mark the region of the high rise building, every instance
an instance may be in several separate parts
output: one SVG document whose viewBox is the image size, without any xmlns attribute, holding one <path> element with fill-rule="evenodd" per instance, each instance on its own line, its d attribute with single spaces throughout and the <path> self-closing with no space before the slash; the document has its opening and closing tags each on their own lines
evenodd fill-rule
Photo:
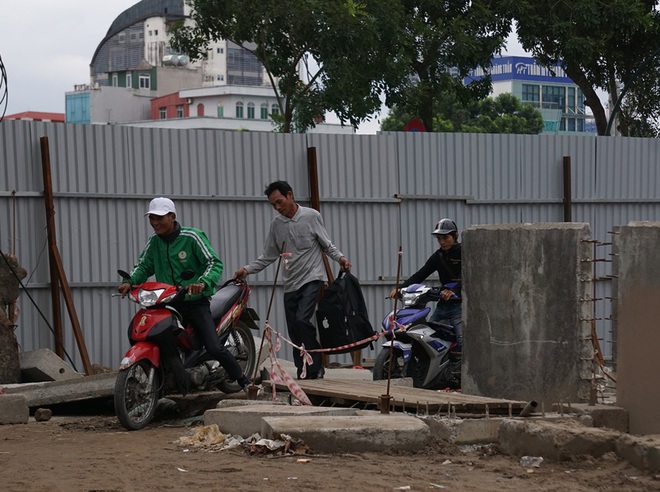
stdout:
<svg viewBox="0 0 660 492">
<path fill-rule="evenodd" d="M 493 85 L 491 96 L 495 97 L 503 93 L 511 93 L 524 103 L 529 103 L 540 110 L 545 123 L 543 133 L 562 134 L 581 133 L 585 134 L 594 133 L 591 116 L 585 112 L 585 99 L 581 90 L 564 72 L 560 66 L 555 66 L 550 69 L 538 64 L 532 57 L 506 56 L 492 59 L 491 77 Z M 484 70 L 476 69 L 465 79 L 465 83 L 484 77 Z"/>
</svg>

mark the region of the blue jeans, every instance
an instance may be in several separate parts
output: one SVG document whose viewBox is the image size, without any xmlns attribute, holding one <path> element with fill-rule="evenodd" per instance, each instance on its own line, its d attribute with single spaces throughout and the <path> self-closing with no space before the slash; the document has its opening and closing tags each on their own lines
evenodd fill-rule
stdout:
<svg viewBox="0 0 660 492">
<path fill-rule="evenodd" d="M 445 302 L 441 300 L 437 303 L 436 308 L 429 321 L 444 322 L 451 325 L 454 329 L 457 341 L 457 351 L 462 350 L 462 308 L 461 303 L 455 302 Z"/>
</svg>

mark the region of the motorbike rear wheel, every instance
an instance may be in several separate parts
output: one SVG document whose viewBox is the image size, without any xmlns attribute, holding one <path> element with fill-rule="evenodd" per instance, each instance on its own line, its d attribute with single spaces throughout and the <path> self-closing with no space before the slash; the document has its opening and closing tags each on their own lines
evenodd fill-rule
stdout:
<svg viewBox="0 0 660 492">
<path fill-rule="evenodd" d="M 116 379 L 114 398 L 115 411 L 122 426 L 129 430 L 138 430 L 147 426 L 153 418 L 156 410 L 161 384 L 161 372 L 146 360 L 142 360 L 119 372 Z"/>
<path fill-rule="evenodd" d="M 239 321 L 233 329 L 235 331 L 227 339 L 225 346 L 237 360 L 244 374 L 250 379 L 252 378 L 256 362 L 256 358 L 254 338 L 250 329 L 243 321 Z M 243 390 L 237 381 L 227 379 L 223 379 L 217 385 L 220 390 L 225 393 L 235 393 Z"/>
<path fill-rule="evenodd" d="M 390 362 L 390 347 L 384 347 L 376 358 L 373 373 L 373 380 L 385 380 L 388 378 L 388 374 Z M 391 371 L 391 378 L 402 378 L 406 376 L 407 368 L 407 363 L 404 363 L 403 353 L 400 350 L 392 348 L 392 359 L 393 363 Z"/>
</svg>

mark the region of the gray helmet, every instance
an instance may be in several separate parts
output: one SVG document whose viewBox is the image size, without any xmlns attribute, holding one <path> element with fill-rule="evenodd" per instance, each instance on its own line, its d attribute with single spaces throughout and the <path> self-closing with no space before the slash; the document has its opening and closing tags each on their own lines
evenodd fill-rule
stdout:
<svg viewBox="0 0 660 492">
<path fill-rule="evenodd" d="M 432 233 L 434 235 L 444 235 L 459 232 L 456 224 L 452 219 L 446 218 L 442 218 L 437 224 Z"/>
</svg>

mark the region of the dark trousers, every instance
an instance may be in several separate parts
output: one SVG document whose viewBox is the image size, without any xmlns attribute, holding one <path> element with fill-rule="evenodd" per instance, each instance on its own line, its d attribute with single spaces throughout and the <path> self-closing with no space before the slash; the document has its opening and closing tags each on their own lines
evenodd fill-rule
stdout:
<svg viewBox="0 0 660 492">
<path fill-rule="evenodd" d="M 320 348 L 316 333 L 316 327 L 311 321 L 315 311 L 319 292 L 322 286 L 323 281 L 313 281 L 304 285 L 296 291 L 284 294 L 284 305 L 289 337 L 292 342 L 299 346 L 303 343 L 306 350 Z M 307 368 L 307 378 L 315 378 L 322 366 L 321 359 L 321 353 L 312 353 L 313 364 Z M 303 365 L 302 357 L 298 351 L 294 349 L 293 355 L 298 377 L 300 377 Z"/>
<path fill-rule="evenodd" d="M 244 375 L 240 366 L 235 358 L 220 341 L 216 332 L 216 327 L 211 315 L 209 299 L 203 299 L 172 304 L 182 316 L 185 324 L 191 324 L 210 356 L 221 364 L 226 371 L 230 378 L 236 380 L 242 385 L 249 383 Z"/>
</svg>

